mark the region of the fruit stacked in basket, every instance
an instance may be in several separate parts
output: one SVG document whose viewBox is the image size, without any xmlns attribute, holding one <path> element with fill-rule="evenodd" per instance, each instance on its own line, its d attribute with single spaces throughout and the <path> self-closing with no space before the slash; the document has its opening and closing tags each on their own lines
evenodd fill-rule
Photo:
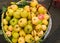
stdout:
<svg viewBox="0 0 60 43">
<path fill-rule="evenodd" d="M 24 7 L 18 7 L 18 5 L 14 4 L 13 4 L 9 6 L 8 7 L 6 12 L 3 17 L 4 17 L 3 20 L 3 28 L 6 35 L 11 41 L 13 43 L 38 43 L 44 35 L 47 29 L 48 29 L 47 26 L 48 28 L 49 19 L 50 17 L 48 13 L 47 15 L 47 11 L 45 7 L 44 7 L 35 0 L 34 0 L 32 1 L 31 1 L 29 5 L 25 5 Z"/>
</svg>

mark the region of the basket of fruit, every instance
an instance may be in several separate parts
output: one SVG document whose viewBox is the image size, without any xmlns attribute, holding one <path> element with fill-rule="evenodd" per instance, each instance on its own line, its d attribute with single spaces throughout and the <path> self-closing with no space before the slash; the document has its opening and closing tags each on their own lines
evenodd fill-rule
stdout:
<svg viewBox="0 0 60 43">
<path fill-rule="evenodd" d="M 29 2 L 25 0 L 21 0 L 23 1 L 15 2 L 11 2 L 12 4 L 7 7 L 5 11 L 3 8 L 4 13 L 3 11 L 2 18 L 2 25 L 1 23 L 3 33 L 6 40 L 10 43 L 39 43 L 43 41 L 45 38 L 46 40 L 46 38 L 48 35 L 51 29 L 52 24 L 51 17 L 49 13 L 45 7 L 40 4 L 35 0 L 33 0 Z"/>
</svg>

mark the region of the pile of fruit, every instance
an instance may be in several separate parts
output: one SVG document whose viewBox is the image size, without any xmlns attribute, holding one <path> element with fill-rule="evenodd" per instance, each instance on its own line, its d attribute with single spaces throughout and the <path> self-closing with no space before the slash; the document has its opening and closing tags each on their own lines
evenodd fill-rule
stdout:
<svg viewBox="0 0 60 43">
<path fill-rule="evenodd" d="M 9 6 L 8 6 L 5 16 L 4 14 L 3 22 L 3 26 L 5 33 L 8 38 L 11 38 L 9 39 L 13 42 L 11 43 L 27 43 L 25 42 L 30 43 L 35 43 L 33 42 L 37 43 L 38 43 L 38 42 L 44 34 L 47 29 L 49 21 L 50 16 L 47 14 L 47 10 L 40 4 L 35 0 L 33 1 L 31 1 L 29 5 L 27 5 L 22 8 L 21 8 L 14 4 Z"/>
</svg>

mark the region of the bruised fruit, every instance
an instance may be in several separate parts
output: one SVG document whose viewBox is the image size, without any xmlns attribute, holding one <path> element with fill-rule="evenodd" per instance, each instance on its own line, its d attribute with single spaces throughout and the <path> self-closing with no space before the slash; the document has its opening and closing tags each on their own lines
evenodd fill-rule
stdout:
<svg viewBox="0 0 60 43">
<path fill-rule="evenodd" d="M 8 37 L 11 37 L 11 32 L 9 31 L 7 31 L 6 34 Z"/>
<path fill-rule="evenodd" d="M 13 38 L 18 38 L 19 36 L 20 35 L 16 32 L 15 32 L 12 34 Z"/>
<path fill-rule="evenodd" d="M 10 20 L 10 24 L 13 26 L 17 24 L 18 20 L 14 18 Z"/>
<path fill-rule="evenodd" d="M 22 27 L 26 26 L 27 24 L 27 19 L 25 18 L 21 18 L 18 22 L 19 26 Z"/>
<path fill-rule="evenodd" d="M 28 43 L 33 41 L 35 39 L 32 37 L 33 36 L 29 34 L 25 36 L 25 41 L 28 42 Z"/>
<path fill-rule="evenodd" d="M 36 31 L 40 31 L 42 28 L 43 27 L 39 24 L 35 27 Z"/>
<path fill-rule="evenodd" d="M 13 26 L 10 25 L 8 28 L 9 31 L 12 31 L 13 30 Z"/>
<path fill-rule="evenodd" d="M 15 25 L 13 30 L 17 32 L 19 32 L 21 29 L 22 28 L 18 25 Z"/>
<path fill-rule="evenodd" d="M 18 42 L 19 43 L 25 43 L 25 41 L 24 37 L 19 37 Z"/>
<path fill-rule="evenodd" d="M 21 36 L 25 36 L 26 35 L 24 31 L 25 30 L 20 30 L 19 35 Z"/>
<path fill-rule="evenodd" d="M 3 19 L 3 24 L 6 25 L 8 24 L 8 21 L 5 19 Z"/>
<path fill-rule="evenodd" d="M 31 33 L 33 29 L 31 25 L 27 25 L 24 29 L 25 33 Z"/>
<path fill-rule="evenodd" d="M 15 43 L 17 43 L 18 39 L 16 38 L 12 38 L 12 42 Z"/>
<path fill-rule="evenodd" d="M 38 17 L 33 17 L 32 20 L 32 24 L 37 25 L 39 21 Z"/>
</svg>

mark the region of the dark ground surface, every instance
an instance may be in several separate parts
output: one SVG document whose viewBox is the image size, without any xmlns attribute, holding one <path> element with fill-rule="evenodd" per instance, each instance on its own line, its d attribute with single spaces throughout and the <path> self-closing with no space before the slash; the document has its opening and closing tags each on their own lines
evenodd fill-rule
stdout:
<svg viewBox="0 0 60 43">
<path fill-rule="evenodd" d="M 52 6 L 49 11 L 51 15 L 52 19 L 52 24 L 53 22 L 52 27 L 52 28 L 49 35 L 45 41 L 42 43 L 60 43 L 60 9 L 55 8 Z M 5 40 L 3 35 L 0 35 L 0 43 L 7 43 L 7 41 Z M 7 4 L 8 5 L 7 3 L 10 3 L 6 1 L 8 0 L 5 0 L 5 2 L 2 0 L 3 1 L 0 0 L 0 9 L 1 9 L 3 4 Z M 48 0 L 47 0 L 47 1 L 43 3 L 46 4 L 47 9 L 50 1 Z"/>
</svg>

